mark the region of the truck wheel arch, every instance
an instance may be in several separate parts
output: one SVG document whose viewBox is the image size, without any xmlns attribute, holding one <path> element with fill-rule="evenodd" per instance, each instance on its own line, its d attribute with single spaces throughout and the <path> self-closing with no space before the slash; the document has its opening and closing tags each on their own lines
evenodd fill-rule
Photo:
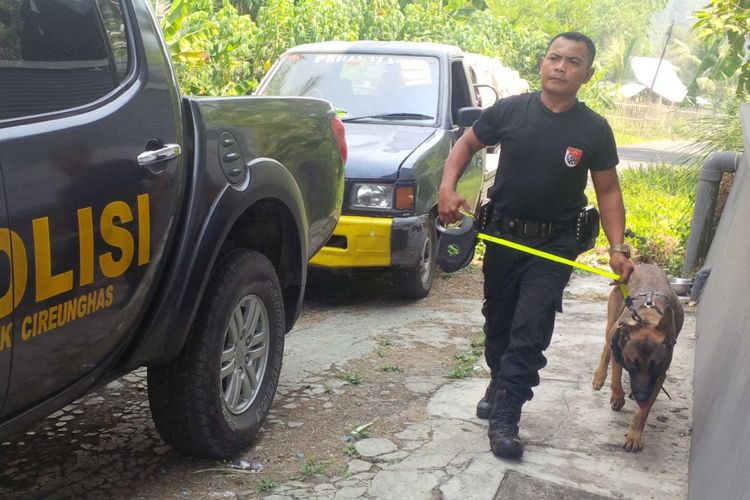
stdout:
<svg viewBox="0 0 750 500">
<path fill-rule="evenodd" d="M 239 217 L 230 231 L 220 251 L 220 255 L 235 248 L 246 248 L 264 254 L 273 265 L 280 281 L 285 311 L 285 330 L 289 332 L 298 313 L 298 301 L 301 296 L 303 283 L 302 249 L 298 238 L 296 221 L 286 205 L 276 199 L 266 198 L 258 201 L 246 209 Z"/>
<path fill-rule="evenodd" d="M 278 162 L 270 159 L 253 163 L 246 181 L 238 186 L 225 186 L 213 197 L 208 210 L 202 215 L 200 228 L 192 232 L 194 240 L 177 243 L 190 255 L 179 257 L 176 267 L 170 271 L 169 283 L 160 294 L 162 298 L 149 315 L 153 323 L 142 325 L 142 330 L 150 332 L 148 337 L 142 337 L 135 345 L 125 371 L 143 365 L 157 365 L 174 359 L 182 350 L 189 336 L 199 307 L 221 255 L 235 248 L 245 247 L 261 253 L 272 262 L 281 282 L 285 313 L 285 332 L 289 331 L 298 317 L 301 307 L 306 274 L 309 230 L 302 195 L 292 174 Z M 259 232 L 252 227 L 258 219 L 275 214 L 279 219 L 267 218 L 265 228 L 278 221 L 277 245 L 264 245 Z"/>
<path fill-rule="evenodd" d="M 307 260 L 307 248 L 309 233 L 302 195 L 295 179 L 289 170 L 277 161 L 269 158 L 262 158 L 250 162 L 248 179 L 237 189 L 243 193 L 243 202 L 235 206 L 239 209 L 234 214 L 221 248 L 214 258 L 213 267 L 221 253 L 239 247 L 256 251 L 266 256 L 275 268 L 282 288 L 287 332 L 291 329 L 298 316 L 302 300 L 303 287 L 306 280 L 304 264 Z"/>
</svg>

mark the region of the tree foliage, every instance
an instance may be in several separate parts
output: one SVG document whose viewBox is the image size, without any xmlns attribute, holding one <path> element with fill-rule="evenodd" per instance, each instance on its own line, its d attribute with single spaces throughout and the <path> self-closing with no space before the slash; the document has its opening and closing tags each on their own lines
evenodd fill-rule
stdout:
<svg viewBox="0 0 750 500">
<path fill-rule="evenodd" d="M 584 0 L 422 0 L 175 0 L 167 7 L 157 8 L 183 91 L 190 94 L 242 94 L 253 90 L 270 65 L 287 49 L 298 44 L 330 40 L 398 40 L 427 41 L 457 45 L 465 50 L 497 58 L 504 64 L 518 71 L 534 88 L 538 86 L 537 60 L 544 52 L 549 38 L 560 31 L 579 30 L 589 34 L 599 44 L 617 31 L 626 41 L 637 34 L 645 10 L 664 4 L 665 0 L 608 0 L 593 2 Z M 587 98 L 601 104 L 607 102 L 598 93 L 607 86 L 603 78 L 587 90 Z"/>
<path fill-rule="evenodd" d="M 260 78 L 286 49 L 299 44 L 330 40 L 407 40 L 454 44 L 466 50 L 499 58 L 504 64 L 520 71 L 523 77 L 534 80 L 536 76 L 536 59 L 544 50 L 548 34 L 516 26 L 484 9 L 482 0 L 450 0 L 444 4 L 439 0 L 398 1 L 393 0 L 224 0 L 217 2 L 210 0 L 175 0 L 167 6 L 157 3 L 157 10 L 183 91 L 189 94 L 208 95 L 235 95 L 247 93 L 255 88 Z"/>
<path fill-rule="evenodd" d="M 256 44 L 258 29 L 250 17 L 239 15 L 235 7 L 225 0 L 219 9 L 215 10 L 211 0 L 192 1 L 174 0 L 161 19 L 161 26 L 175 66 L 179 82 L 184 92 L 197 95 L 241 95 L 250 91 L 257 83 L 256 75 L 264 70 L 256 65 Z"/>
<path fill-rule="evenodd" d="M 703 10 L 696 12 L 697 21 L 694 26 L 698 38 L 704 42 L 708 50 L 705 58 L 699 69 L 702 74 L 706 74 L 715 79 L 737 79 L 737 96 L 741 98 L 750 97 L 750 56 L 748 52 L 748 45 L 750 41 L 750 0 L 711 0 L 710 4 Z"/>
<path fill-rule="evenodd" d="M 488 5 L 493 12 L 506 18 L 514 24 L 521 24 L 527 28 L 542 31 L 550 36 L 567 31 L 579 31 L 585 33 L 598 45 L 604 46 L 611 37 L 625 37 L 629 40 L 645 36 L 649 28 L 648 19 L 652 13 L 666 5 L 666 0 L 599 0 L 595 1 L 585 0 L 488 0 Z"/>
</svg>

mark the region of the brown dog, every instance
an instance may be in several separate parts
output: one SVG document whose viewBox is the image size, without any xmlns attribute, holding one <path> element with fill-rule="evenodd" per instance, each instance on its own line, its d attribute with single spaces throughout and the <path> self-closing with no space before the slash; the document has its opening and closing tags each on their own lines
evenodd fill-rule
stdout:
<svg viewBox="0 0 750 500">
<path fill-rule="evenodd" d="M 605 343 L 599 365 L 595 372 L 592 385 L 595 390 L 600 390 L 606 379 L 609 362 L 612 357 L 611 406 L 614 411 L 619 411 L 624 406 L 625 396 L 621 381 L 623 367 L 629 373 L 632 394 L 640 409 L 632 419 L 624 444 L 626 450 L 636 452 L 642 449 L 641 437 L 649 411 L 660 391 L 672 359 L 673 349 L 684 320 L 684 312 L 678 297 L 671 288 L 664 272 L 655 265 L 636 265 L 627 285 L 629 295 L 633 300 L 634 312 L 627 307 L 618 286 L 613 289 L 608 300 L 608 318 Z"/>
</svg>

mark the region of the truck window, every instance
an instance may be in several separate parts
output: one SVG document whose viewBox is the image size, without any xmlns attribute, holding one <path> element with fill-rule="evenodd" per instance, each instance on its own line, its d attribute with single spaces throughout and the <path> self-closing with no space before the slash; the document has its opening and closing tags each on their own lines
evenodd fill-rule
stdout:
<svg viewBox="0 0 750 500">
<path fill-rule="evenodd" d="M 457 119 L 457 112 L 460 108 L 472 106 L 471 98 L 468 92 L 468 82 L 464 66 L 462 61 L 453 61 L 451 65 L 451 114 L 453 122 L 456 123 Z"/>
<path fill-rule="evenodd" d="M 121 4 L 119 0 L 96 0 L 101 14 L 109 46 L 119 82 L 124 81 L 128 73 L 129 67 L 129 41 Z"/>
<path fill-rule="evenodd" d="M 421 121 L 432 123 L 437 115 L 439 98 L 439 61 L 434 57 L 378 54 L 305 53 L 301 54 L 293 53 L 286 55 L 262 92 L 265 95 L 300 96 L 322 98 L 331 101 L 343 117 L 352 117 L 392 113 L 412 113 L 426 116 Z"/>
<path fill-rule="evenodd" d="M 0 120 L 44 114 L 78 107 L 93 102 L 112 91 L 119 83 L 119 77 L 127 72 L 127 42 L 119 2 L 110 0 L 37 0 L 25 0 L 18 2 L 0 2 Z M 98 7 L 102 8 L 101 18 L 107 22 L 107 29 L 103 29 Z"/>
</svg>

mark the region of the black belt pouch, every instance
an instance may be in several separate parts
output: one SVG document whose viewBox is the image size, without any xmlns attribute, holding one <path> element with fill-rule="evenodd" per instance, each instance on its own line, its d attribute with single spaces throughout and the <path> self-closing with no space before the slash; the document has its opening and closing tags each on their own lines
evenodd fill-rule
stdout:
<svg viewBox="0 0 750 500">
<path fill-rule="evenodd" d="M 592 206 L 585 206 L 579 213 L 576 222 L 576 239 L 578 243 L 579 252 L 584 252 L 595 247 L 597 236 L 598 238 L 600 227 L 600 216 L 598 210 Z"/>
</svg>

